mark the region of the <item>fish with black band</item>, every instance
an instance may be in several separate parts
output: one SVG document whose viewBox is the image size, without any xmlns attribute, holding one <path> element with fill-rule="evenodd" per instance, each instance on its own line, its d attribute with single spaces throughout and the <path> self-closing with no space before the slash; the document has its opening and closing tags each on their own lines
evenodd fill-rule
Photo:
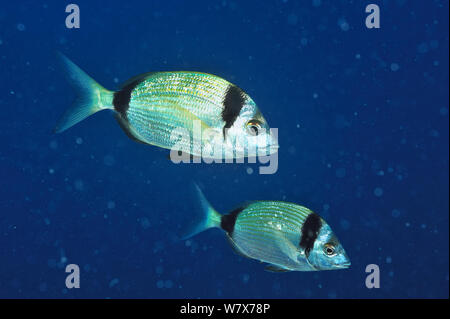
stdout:
<svg viewBox="0 0 450 319">
<path fill-rule="evenodd" d="M 61 59 L 67 71 L 69 78 L 79 95 L 73 106 L 66 111 L 55 128 L 55 132 L 62 132 L 98 111 L 112 110 L 120 126 L 130 138 L 136 141 L 172 150 L 176 145 L 185 153 L 195 156 L 204 156 L 206 149 L 209 158 L 243 158 L 254 154 L 269 155 L 277 152 L 278 146 L 276 139 L 271 133 L 269 126 L 253 100 L 237 86 L 217 76 L 199 72 L 180 71 L 174 72 L 152 72 L 143 74 L 130 79 L 116 92 L 105 89 L 66 57 L 60 54 Z M 191 139 L 186 141 L 172 138 L 171 133 L 180 128 L 189 134 Z M 200 134 L 196 141 L 194 132 L 195 122 L 202 131 L 207 130 L 209 134 Z"/>
<path fill-rule="evenodd" d="M 350 261 L 343 247 L 327 223 L 318 215 L 307 208 L 291 203 L 279 201 L 254 201 L 245 204 L 225 215 L 219 214 L 209 203 L 197 185 L 195 186 L 202 212 L 202 217 L 183 239 L 189 238 L 207 229 L 216 227 L 224 230 L 228 239 L 235 251 L 241 255 L 267 263 L 266 270 L 274 272 L 301 271 L 315 271 L 341 269 L 350 267 Z"/>
</svg>

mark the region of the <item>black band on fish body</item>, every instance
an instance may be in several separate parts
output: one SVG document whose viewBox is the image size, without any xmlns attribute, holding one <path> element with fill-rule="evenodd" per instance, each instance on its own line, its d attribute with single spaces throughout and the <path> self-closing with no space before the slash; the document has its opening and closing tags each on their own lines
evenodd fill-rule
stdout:
<svg viewBox="0 0 450 319">
<path fill-rule="evenodd" d="M 246 207 L 247 206 L 243 206 L 236 209 L 232 211 L 228 214 L 221 217 L 221 225 L 220 225 L 223 230 L 228 233 L 228 234 L 231 238 L 233 233 L 237 217 L 241 211 L 242 212 Z"/>
<path fill-rule="evenodd" d="M 131 98 L 131 94 L 135 87 L 141 83 L 143 79 L 144 78 L 140 78 L 128 83 L 124 86 L 118 91 L 114 93 L 113 102 L 114 109 L 125 119 L 127 118 L 127 114 L 126 113 L 129 107 L 129 103 Z"/>
<path fill-rule="evenodd" d="M 239 114 L 246 100 L 246 95 L 241 89 L 234 85 L 229 85 L 225 93 L 223 101 L 223 109 L 221 113 L 222 118 L 225 123 L 223 128 L 224 140 L 225 136 L 226 129 L 231 127 L 235 121 Z"/>
<path fill-rule="evenodd" d="M 308 257 L 310 252 L 314 246 L 314 244 L 318 236 L 320 230 L 322 226 L 321 218 L 315 213 L 310 213 L 306 219 L 301 229 L 301 237 L 300 241 L 299 246 L 304 249 L 306 257 Z"/>
</svg>

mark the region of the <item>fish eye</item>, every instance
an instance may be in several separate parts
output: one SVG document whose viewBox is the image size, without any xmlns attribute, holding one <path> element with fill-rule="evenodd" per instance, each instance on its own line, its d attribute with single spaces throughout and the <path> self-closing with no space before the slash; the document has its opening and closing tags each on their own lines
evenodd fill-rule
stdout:
<svg viewBox="0 0 450 319">
<path fill-rule="evenodd" d="M 261 123 L 259 120 L 253 119 L 251 120 L 249 120 L 246 124 L 246 128 L 248 132 L 252 135 L 257 136 L 259 133 L 261 129 Z"/>
<path fill-rule="evenodd" d="M 334 256 L 335 254 L 335 246 L 333 244 L 327 243 L 324 246 L 324 253 L 328 256 Z"/>
</svg>

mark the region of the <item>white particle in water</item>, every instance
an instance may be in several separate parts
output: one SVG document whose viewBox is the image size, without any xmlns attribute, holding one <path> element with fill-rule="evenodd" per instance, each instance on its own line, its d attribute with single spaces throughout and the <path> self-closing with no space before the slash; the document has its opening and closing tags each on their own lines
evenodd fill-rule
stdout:
<svg viewBox="0 0 450 319">
<path fill-rule="evenodd" d="M 341 219 L 340 223 L 340 227 L 341 226 L 343 230 L 348 230 L 350 227 L 350 223 L 349 221 L 345 219 Z"/>
<path fill-rule="evenodd" d="M 164 283 L 164 287 L 167 288 L 172 288 L 173 286 L 173 282 L 170 280 L 166 280 Z"/>
<path fill-rule="evenodd" d="M 84 184 L 82 180 L 78 179 L 74 182 L 74 186 L 77 191 L 83 191 L 84 189 Z"/>
<path fill-rule="evenodd" d="M 380 197 L 382 196 L 384 191 L 383 190 L 381 187 L 378 187 L 374 189 L 374 194 L 376 197 Z"/>
<path fill-rule="evenodd" d="M 54 150 L 55 149 L 56 149 L 58 145 L 56 141 L 51 141 L 49 145 L 50 148 Z"/>
<path fill-rule="evenodd" d="M 340 20 L 339 18 L 338 24 L 340 27 L 342 31 L 348 31 L 350 27 L 349 26 L 348 22 L 343 18 L 341 18 Z"/>
<path fill-rule="evenodd" d="M 118 284 L 119 283 L 119 279 L 115 278 L 111 280 L 109 284 L 110 289 L 111 288 Z"/>
<path fill-rule="evenodd" d="M 400 211 L 397 209 L 393 209 L 391 215 L 392 213 L 392 217 L 396 218 L 400 216 Z"/>
<path fill-rule="evenodd" d="M 115 162 L 115 160 L 113 156 L 111 155 L 106 155 L 103 160 L 104 164 L 107 166 L 113 166 Z"/>
<path fill-rule="evenodd" d="M 391 71 L 395 72 L 399 70 L 400 67 L 399 64 L 395 63 L 392 63 L 390 67 Z"/>
<path fill-rule="evenodd" d="M 344 178 L 346 175 L 346 169 L 344 168 L 338 168 L 336 171 L 336 177 L 340 178 Z"/>
<path fill-rule="evenodd" d="M 289 14 L 288 19 L 288 24 L 291 25 L 296 25 L 298 21 L 298 19 L 297 15 L 293 14 Z"/>
<path fill-rule="evenodd" d="M 144 229 L 148 229 L 150 226 L 150 220 L 149 222 L 148 218 L 144 217 L 141 220 L 141 227 Z"/>
<path fill-rule="evenodd" d="M 155 271 L 158 275 L 162 274 L 164 270 L 163 267 L 164 266 L 157 266 Z"/>
</svg>

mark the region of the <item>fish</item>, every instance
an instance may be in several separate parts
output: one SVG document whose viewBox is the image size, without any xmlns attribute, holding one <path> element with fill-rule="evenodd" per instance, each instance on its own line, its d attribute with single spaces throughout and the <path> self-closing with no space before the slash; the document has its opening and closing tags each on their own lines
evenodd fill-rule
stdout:
<svg viewBox="0 0 450 319">
<path fill-rule="evenodd" d="M 204 195 L 198 185 L 194 184 L 194 188 L 197 195 L 200 208 L 201 216 L 193 222 L 194 226 L 181 238 L 186 240 L 210 228 L 218 228 L 222 229 L 235 252 L 242 256 L 262 262 L 267 264 L 265 270 L 272 272 L 311 271 L 333 270 L 349 268 L 351 264 L 350 260 L 339 240 L 325 220 L 308 208 L 292 203 L 280 201 L 254 201 L 245 203 L 232 210 L 227 214 L 221 215 L 213 208 Z"/>
<path fill-rule="evenodd" d="M 186 71 L 162 72 L 149 72 L 134 77 L 127 81 L 116 91 L 107 90 L 93 79 L 67 57 L 59 52 L 59 56 L 66 71 L 70 82 L 78 93 L 78 97 L 71 108 L 67 109 L 53 131 L 60 133 L 95 113 L 105 110 L 112 110 L 116 120 L 128 137 L 138 142 L 176 151 L 180 154 L 217 159 L 232 159 L 249 157 L 253 155 L 270 155 L 276 153 L 279 147 L 276 136 L 272 134 L 269 125 L 251 97 L 237 86 L 217 76 L 206 73 Z M 195 134 L 198 130 L 202 134 Z"/>
</svg>

